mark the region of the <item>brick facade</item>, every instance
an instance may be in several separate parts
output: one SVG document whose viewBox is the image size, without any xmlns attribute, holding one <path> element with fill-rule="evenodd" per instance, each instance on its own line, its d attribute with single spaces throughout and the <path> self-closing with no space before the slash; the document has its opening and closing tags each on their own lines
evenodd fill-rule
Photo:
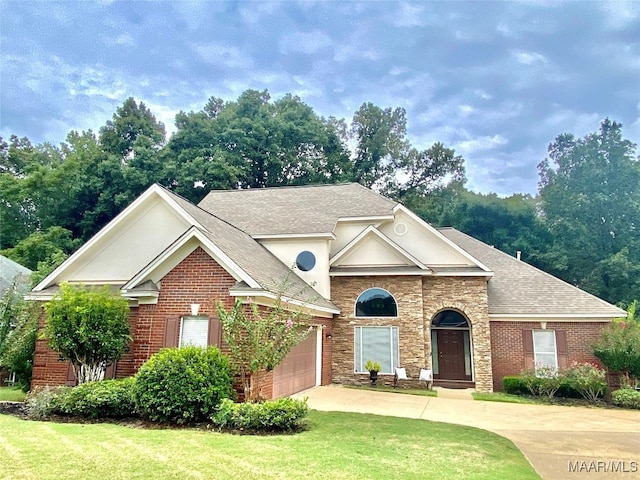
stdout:
<svg viewBox="0 0 640 480">
<path fill-rule="evenodd" d="M 542 329 L 541 322 L 515 322 L 493 321 L 491 325 L 491 339 L 493 359 L 493 382 L 494 390 L 502 391 L 502 377 L 517 375 L 525 368 L 523 330 Z M 591 346 L 598 338 L 602 330 L 609 322 L 546 322 L 546 330 L 561 330 L 566 332 L 568 364 L 575 363 L 592 362 L 600 364 L 599 360 L 592 353 Z"/>
<path fill-rule="evenodd" d="M 486 279 L 469 277 L 377 276 L 373 277 L 333 277 L 332 282 L 332 300 L 341 311 L 334 324 L 333 381 L 338 383 L 359 384 L 368 382 L 368 374 L 354 373 L 354 326 L 395 326 L 399 327 L 400 363 L 411 377 L 416 378 L 421 368 L 431 368 L 430 322 L 434 315 L 445 309 L 454 309 L 465 315 L 470 322 L 475 386 L 480 391 L 492 391 L 491 350 L 489 328 Z M 398 308 L 398 318 L 355 318 L 355 304 L 359 295 L 368 288 L 381 288 L 390 292 L 396 300 Z M 392 376 L 379 375 L 381 383 L 389 383 Z"/>
<path fill-rule="evenodd" d="M 160 292 L 157 304 L 144 304 L 131 308 L 129 318 L 131 333 L 134 339 L 130 346 L 130 350 L 117 362 L 116 377 L 121 378 L 133 375 L 149 357 L 164 347 L 165 331 L 168 318 L 178 318 L 191 314 L 191 304 L 195 303 L 200 304 L 199 315 L 217 317 L 216 309 L 218 301 L 222 301 L 226 308 L 231 308 L 235 300 L 229 295 L 229 290 L 237 281 L 201 248 L 197 248 L 172 270 L 162 278 Z M 36 351 L 32 381 L 32 387 L 43 386 L 64 385 L 67 379 L 68 363 L 60 361 L 58 354 L 49 348 L 46 340 L 39 339 L 36 344 Z M 322 376 L 322 384 L 331 384 L 331 341 L 323 335 L 322 363 L 324 370 Z M 264 377 L 261 390 L 266 399 L 271 397 L 273 390 L 273 375 L 270 371 Z M 330 332 L 331 320 L 314 317 L 311 323 L 326 326 Z M 228 350 L 224 342 L 220 347 L 223 352 Z M 44 316 L 40 322 L 40 329 L 44 328 Z"/>
</svg>

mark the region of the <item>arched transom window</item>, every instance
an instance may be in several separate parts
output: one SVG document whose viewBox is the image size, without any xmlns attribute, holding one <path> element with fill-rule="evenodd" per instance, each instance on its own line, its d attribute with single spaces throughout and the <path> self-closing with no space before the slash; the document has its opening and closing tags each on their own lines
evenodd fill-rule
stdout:
<svg viewBox="0 0 640 480">
<path fill-rule="evenodd" d="M 397 304 L 395 298 L 386 290 L 379 288 L 372 288 L 364 291 L 358 298 L 356 304 L 356 317 L 397 317 Z"/>
</svg>

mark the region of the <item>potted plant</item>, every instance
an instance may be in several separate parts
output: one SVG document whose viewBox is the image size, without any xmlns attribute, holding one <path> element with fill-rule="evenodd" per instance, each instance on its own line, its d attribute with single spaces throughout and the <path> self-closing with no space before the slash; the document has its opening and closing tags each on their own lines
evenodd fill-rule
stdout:
<svg viewBox="0 0 640 480">
<path fill-rule="evenodd" d="M 378 375 L 378 373 L 381 369 L 381 366 L 379 362 L 371 361 L 373 360 L 368 359 L 365 364 L 365 368 L 369 371 L 370 375 L 371 385 L 375 387 Z"/>
</svg>

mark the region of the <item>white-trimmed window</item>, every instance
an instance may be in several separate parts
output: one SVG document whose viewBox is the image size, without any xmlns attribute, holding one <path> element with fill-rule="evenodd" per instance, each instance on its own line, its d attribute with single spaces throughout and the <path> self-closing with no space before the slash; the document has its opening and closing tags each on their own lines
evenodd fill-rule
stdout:
<svg viewBox="0 0 640 480">
<path fill-rule="evenodd" d="M 535 368 L 544 367 L 555 370 L 558 370 L 558 361 L 555 330 L 532 330 Z"/>
<path fill-rule="evenodd" d="M 182 318 L 179 337 L 179 347 L 190 345 L 201 347 L 207 347 L 208 343 L 209 318 L 205 316 L 186 316 Z"/>
<path fill-rule="evenodd" d="M 370 327 L 366 326 L 357 326 L 354 330 L 354 371 L 357 373 L 366 373 L 365 364 L 368 360 L 380 363 L 381 367 L 380 373 L 392 374 L 399 365 L 398 327 L 374 326 Z"/>
</svg>

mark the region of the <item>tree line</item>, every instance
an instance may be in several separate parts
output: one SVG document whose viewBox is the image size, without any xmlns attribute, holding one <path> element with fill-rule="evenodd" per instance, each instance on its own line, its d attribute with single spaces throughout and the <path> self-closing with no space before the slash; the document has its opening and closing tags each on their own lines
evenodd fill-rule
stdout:
<svg viewBox="0 0 640 480">
<path fill-rule="evenodd" d="M 606 300 L 626 306 L 640 295 L 640 161 L 633 143 L 623 138 L 621 124 L 605 118 L 597 131 L 580 138 L 561 133 L 548 147 L 548 156 L 539 165 L 539 188 L 536 196 L 516 194 L 506 198 L 475 193 L 466 188 L 464 159 L 440 142 L 424 150 L 414 147 L 406 135 L 406 111 L 401 108 L 384 108 L 364 102 L 350 120 L 321 117 L 298 97 L 289 94 L 273 101 L 267 91 L 246 90 L 234 102 L 211 97 L 200 111 L 180 112 L 175 117 L 176 132 L 168 139 L 164 128 L 144 103 L 129 97 L 99 131 L 72 131 L 61 145 L 35 144 L 13 135 L 7 142 L 0 138 L 0 253 L 42 274 L 52 269 L 119 213 L 151 184 L 157 182 L 195 203 L 210 190 L 346 182 L 358 182 L 405 204 L 433 226 L 452 226 L 510 254 L 521 251 L 524 260 Z"/>
</svg>

